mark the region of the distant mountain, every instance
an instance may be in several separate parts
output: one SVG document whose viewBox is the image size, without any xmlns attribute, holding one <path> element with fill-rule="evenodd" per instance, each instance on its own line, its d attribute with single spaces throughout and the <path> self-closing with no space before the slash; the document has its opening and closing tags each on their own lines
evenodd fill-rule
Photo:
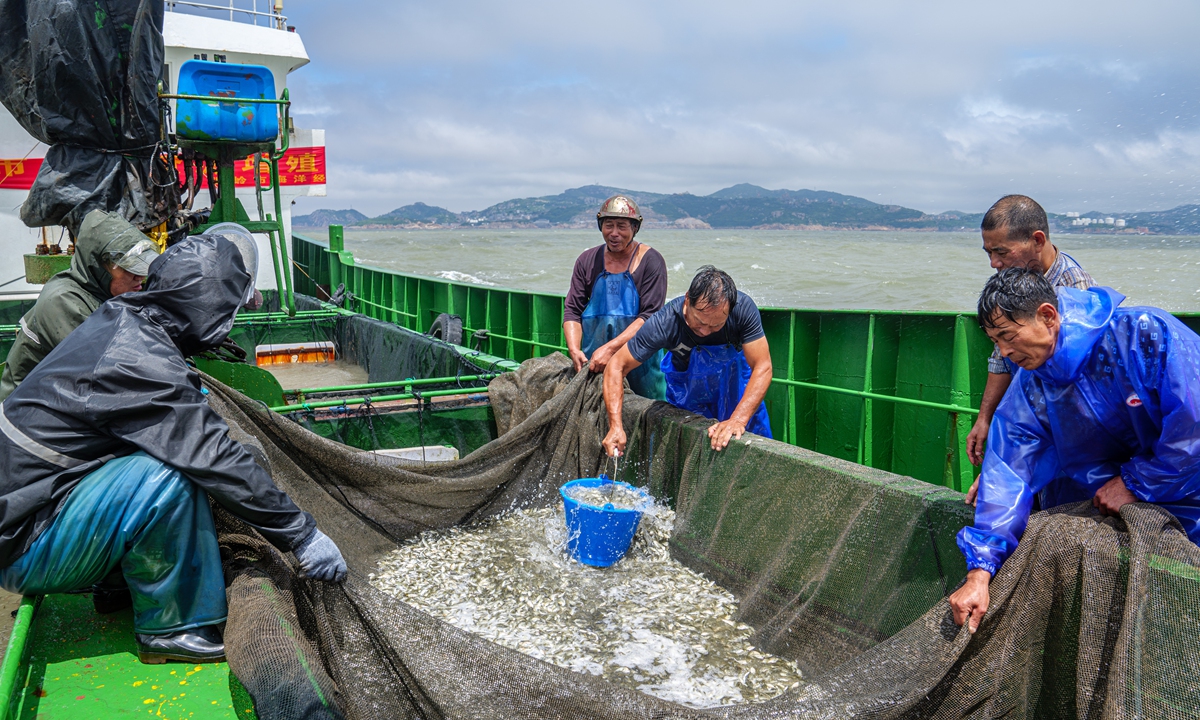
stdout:
<svg viewBox="0 0 1200 720">
<path fill-rule="evenodd" d="M 491 222 L 544 223 L 555 224 L 589 224 L 594 221 L 597 210 L 606 199 L 617 194 L 624 194 L 632 198 L 642 209 L 644 217 L 655 201 L 662 199 L 665 195 L 598 185 L 592 185 L 567 190 L 557 195 L 510 200 L 492 206 L 480 211 L 462 213 L 464 221 L 472 223 Z"/>
<path fill-rule="evenodd" d="M 357 225 L 394 225 L 427 224 L 452 225 L 462 222 L 459 215 L 441 207 L 427 205 L 421 202 L 417 202 L 396 209 L 377 217 L 359 221 Z"/>
<path fill-rule="evenodd" d="M 689 193 L 665 194 L 594 185 L 570 189 L 555 195 L 508 200 L 478 211 L 456 212 L 418 202 L 370 219 L 355 210 L 319 211 L 292 219 L 295 225 L 311 227 L 332 224 L 367 226 L 438 226 L 485 225 L 536 227 L 567 226 L 582 227 L 594 226 L 596 212 L 605 199 L 619 193 L 630 196 L 637 202 L 647 223 L 672 225 L 683 228 L 764 228 L 815 227 L 855 229 L 978 231 L 983 214 L 957 211 L 929 214 L 906 207 L 876 203 L 863 198 L 826 191 L 808 190 L 771 190 L 744 182 L 701 197 Z M 1084 218 L 1123 218 L 1127 224 L 1124 228 L 1098 223 L 1086 226 L 1072 225 L 1073 218 L 1062 215 L 1050 215 L 1053 232 L 1132 232 L 1141 227 L 1158 234 L 1200 234 L 1200 205 L 1184 205 L 1168 211 L 1129 213 L 1085 213 Z"/>
<path fill-rule="evenodd" d="M 354 209 L 336 210 L 320 209 L 308 214 L 292 217 L 292 225 L 297 226 L 315 228 L 323 228 L 331 224 L 351 225 L 366 219 L 366 215 Z"/>
<path fill-rule="evenodd" d="M 1128 213 L 1087 213 L 1084 217 L 1111 217 L 1125 219 L 1128 228 L 1146 227 L 1152 233 L 1169 234 L 1200 235 L 1200 205 L 1193 204 L 1180 206 L 1170 210 L 1163 211 Z"/>
</svg>

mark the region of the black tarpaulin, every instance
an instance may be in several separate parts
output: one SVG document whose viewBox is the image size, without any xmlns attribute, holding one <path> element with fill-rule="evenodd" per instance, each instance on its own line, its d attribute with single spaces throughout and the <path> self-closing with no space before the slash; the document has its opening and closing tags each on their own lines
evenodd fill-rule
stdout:
<svg viewBox="0 0 1200 720">
<path fill-rule="evenodd" d="M 75 230 L 88 210 L 99 209 L 116 212 L 144 228 L 156 223 L 149 197 L 151 162 L 160 131 L 156 86 L 163 68 L 164 48 L 162 33 L 164 5 L 158 0 L 0 0 L 0 101 L 32 136 L 50 147 L 20 214 L 29 227 L 61 224 Z"/>
</svg>

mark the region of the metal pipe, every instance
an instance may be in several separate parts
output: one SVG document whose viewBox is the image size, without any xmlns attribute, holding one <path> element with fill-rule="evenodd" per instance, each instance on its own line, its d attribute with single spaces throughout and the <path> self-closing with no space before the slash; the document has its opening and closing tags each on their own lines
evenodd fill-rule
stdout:
<svg viewBox="0 0 1200 720">
<path fill-rule="evenodd" d="M 403 394 L 389 395 L 342 400 L 326 401 L 278 406 L 267 408 L 273 412 L 284 413 L 297 411 L 365 404 L 370 403 L 386 402 L 410 399 L 416 397 L 417 393 L 405 393 Z M 437 397 L 455 395 L 478 394 L 486 394 L 489 389 L 485 387 L 422 392 L 418 394 L 423 398 Z"/>
<path fill-rule="evenodd" d="M 280 99 L 266 98 L 227 97 L 223 96 L 159 93 L 159 98 L 190 100 L 196 100 L 208 102 L 222 102 L 240 104 L 252 103 L 286 105 L 290 104 L 290 100 L 287 99 L 285 90 L 285 97 Z"/>
<path fill-rule="evenodd" d="M 953 405 L 857 390 L 781 378 L 772 378 L 772 382 L 815 390 L 819 390 L 859 397 L 929 408 L 951 412 L 977 415 L 979 411 L 975 409 Z"/>
<path fill-rule="evenodd" d="M 369 301 L 356 295 L 354 298 L 354 302 L 360 302 L 380 309 L 384 311 L 412 318 L 417 318 L 417 314 L 410 313 Z"/>
<path fill-rule="evenodd" d="M 16 688 L 17 676 L 22 661 L 36 603 L 36 598 L 32 596 L 23 596 L 21 600 L 0 671 L 0 720 L 6 720 L 12 701 L 12 696 Z"/>
<path fill-rule="evenodd" d="M 546 343 L 499 334 L 490 330 L 486 330 L 487 335 L 485 339 L 496 338 L 541 347 L 565 351 L 568 349 L 565 346 Z M 474 333 L 479 331 L 466 328 L 464 328 L 464 333 Z"/>
<path fill-rule="evenodd" d="M 412 379 L 391 382 L 379 382 L 327 387 L 284 390 L 284 395 L 307 395 L 334 392 L 342 392 L 358 390 L 369 390 L 389 387 L 410 386 L 414 387 L 455 382 L 471 382 L 492 379 L 504 373 L 493 373 L 491 374 L 470 375 L 455 377 Z"/>
</svg>

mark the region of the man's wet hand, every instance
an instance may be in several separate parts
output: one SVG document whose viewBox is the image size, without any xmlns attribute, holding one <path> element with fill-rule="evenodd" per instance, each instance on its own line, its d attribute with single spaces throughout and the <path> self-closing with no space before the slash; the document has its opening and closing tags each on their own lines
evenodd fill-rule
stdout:
<svg viewBox="0 0 1200 720">
<path fill-rule="evenodd" d="M 1124 482 L 1122 477 L 1118 475 L 1107 482 L 1098 490 L 1093 498 L 1093 505 L 1104 515 L 1118 515 L 1120 508 L 1129 503 L 1138 502 L 1137 497 L 1130 492 Z"/>
<path fill-rule="evenodd" d="M 592 355 L 589 365 L 591 372 L 598 373 L 603 372 L 608 363 L 619 347 L 614 347 L 611 342 L 606 344 L 595 350 Z"/>
<path fill-rule="evenodd" d="M 622 427 L 612 426 L 602 442 L 602 445 L 606 456 L 611 457 L 615 455 L 624 455 L 627 439 L 626 434 Z"/>
<path fill-rule="evenodd" d="M 738 420 L 732 418 L 725 421 L 716 423 L 708 428 L 708 436 L 710 437 L 712 449 L 719 451 L 727 447 L 731 439 L 737 439 L 741 437 L 746 430 L 746 425 Z"/>
<path fill-rule="evenodd" d="M 968 435 L 966 441 L 966 452 L 971 463 L 976 466 L 982 465 L 987 439 L 989 432 L 990 422 L 983 422 L 981 418 L 977 418 Z"/>
<path fill-rule="evenodd" d="M 589 362 L 587 356 L 580 350 L 569 350 L 569 356 L 573 363 L 575 372 L 578 373 Z"/>
<path fill-rule="evenodd" d="M 981 569 L 974 569 L 968 572 L 965 584 L 950 596 L 949 601 L 952 610 L 955 623 L 961 626 L 970 619 L 968 630 L 972 635 L 976 631 L 983 617 L 987 612 L 990 600 L 989 586 L 991 575 L 988 571 Z"/>
<path fill-rule="evenodd" d="M 979 480 L 977 477 L 966 493 L 965 504 L 976 506 L 979 486 Z"/>
</svg>

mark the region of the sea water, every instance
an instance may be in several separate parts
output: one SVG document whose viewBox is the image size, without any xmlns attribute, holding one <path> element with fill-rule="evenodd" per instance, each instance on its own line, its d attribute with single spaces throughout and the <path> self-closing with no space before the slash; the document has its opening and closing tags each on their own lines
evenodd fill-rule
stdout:
<svg viewBox="0 0 1200 720">
<path fill-rule="evenodd" d="M 699 265 L 712 264 L 730 273 L 737 285 L 762 306 L 823 309 L 973 311 L 982 285 L 991 273 L 978 231 L 949 232 L 738 230 L 683 230 L 646 227 L 637 237 L 662 252 L 668 269 L 668 298 L 683 294 Z M 346 246 L 361 263 L 409 273 L 489 286 L 565 294 L 575 259 L 585 249 L 603 242 L 596 229 L 494 230 L 346 230 Z M 1084 266 L 1100 284 L 1109 285 L 1129 296 L 1128 304 L 1147 304 L 1173 311 L 1200 311 L 1200 237 L 1185 236 L 1053 234 L 1052 241 Z"/>
<path fill-rule="evenodd" d="M 750 642 L 754 629 L 738 620 L 738 602 L 732 594 L 671 558 L 667 545 L 675 513 L 659 503 L 647 507 L 627 557 L 609 568 L 590 568 L 571 559 L 566 551 L 567 533 L 561 503 L 556 507 L 512 512 L 478 527 L 425 532 L 384 558 L 370 578 L 374 586 L 432 615 L 490 641 L 574 671 L 592 674 L 663 699 L 698 708 L 765 700 L 798 686 L 803 678 L 794 662 L 758 651 Z"/>
</svg>

